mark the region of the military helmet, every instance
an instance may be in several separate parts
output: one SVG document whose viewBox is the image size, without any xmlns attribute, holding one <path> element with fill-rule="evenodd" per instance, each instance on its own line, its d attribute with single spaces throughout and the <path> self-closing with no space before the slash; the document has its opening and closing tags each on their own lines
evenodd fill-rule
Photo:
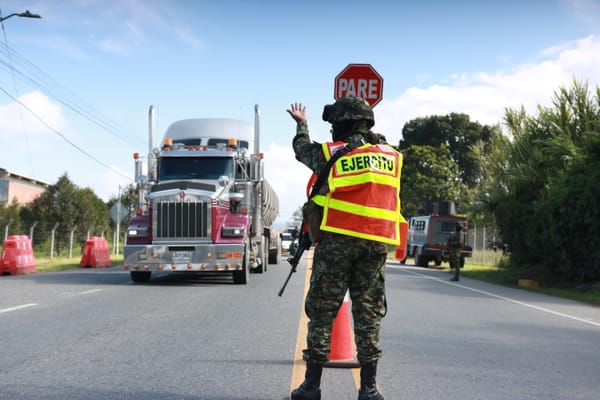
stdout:
<svg viewBox="0 0 600 400">
<path fill-rule="evenodd" d="M 325 105 L 324 108 L 322 118 L 323 120 L 332 124 L 345 121 L 367 120 L 369 128 L 374 125 L 374 114 L 372 108 L 364 99 L 357 97 L 346 97 L 338 100 L 333 104 Z"/>
</svg>

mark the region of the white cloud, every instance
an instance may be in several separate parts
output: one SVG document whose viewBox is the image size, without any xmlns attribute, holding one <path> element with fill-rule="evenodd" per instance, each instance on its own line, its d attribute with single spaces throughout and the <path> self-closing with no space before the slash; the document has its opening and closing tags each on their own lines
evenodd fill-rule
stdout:
<svg viewBox="0 0 600 400">
<path fill-rule="evenodd" d="M 311 175 L 311 171 L 305 166 L 295 159 L 294 153 L 292 147 L 284 147 L 271 142 L 264 154 L 265 176 L 277 194 L 279 199 L 280 211 L 278 220 L 282 225 L 289 219 L 297 208 L 302 205 L 306 198 L 306 185 Z"/>
<path fill-rule="evenodd" d="M 550 106 L 553 94 L 562 86 L 569 87 L 574 79 L 586 81 L 593 87 L 600 84 L 600 37 L 590 36 L 582 39 L 558 45 L 540 52 L 540 62 L 524 64 L 510 71 L 499 71 L 492 73 L 482 72 L 451 77 L 453 82 L 447 86 L 435 85 L 425 88 L 411 87 L 398 97 L 384 101 L 375 109 L 377 125 L 374 129 L 386 135 L 390 143 L 396 144 L 401 139 L 401 130 L 405 123 L 413 119 L 433 115 L 445 115 L 452 112 L 466 113 L 474 120 L 484 124 L 496 124 L 502 122 L 506 108 L 519 108 L 523 105 L 530 114 L 535 114 L 538 105 Z"/>
<path fill-rule="evenodd" d="M 65 128 L 67 124 L 62 108 L 58 103 L 52 101 L 45 95 L 38 91 L 32 91 L 24 94 L 18 97 L 18 102 L 14 102 L 4 105 L 0 105 L 0 138 L 14 138 L 14 134 L 25 130 L 28 135 L 37 135 L 52 134 L 45 124 L 59 131 Z"/>
</svg>

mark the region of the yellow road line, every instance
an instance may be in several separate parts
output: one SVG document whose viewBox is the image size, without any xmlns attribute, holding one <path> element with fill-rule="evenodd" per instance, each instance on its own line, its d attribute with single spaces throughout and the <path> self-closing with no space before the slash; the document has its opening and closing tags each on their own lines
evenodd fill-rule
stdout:
<svg viewBox="0 0 600 400">
<path fill-rule="evenodd" d="M 307 254 L 307 263 L 305 271 L 305 284 L 298 331 L 291 382 L 290 391 L 298 387 L 304 381 L 305 363 L 302 357 L 302 351 L 306 346 L 306 342 L 308 318 L 305 313 L 304 308 L 304 302 L 309 287 L 310 279 L 310 272 L 312 269 L 312 257 L 313 251 L 309 251 Z"/>
</svg>

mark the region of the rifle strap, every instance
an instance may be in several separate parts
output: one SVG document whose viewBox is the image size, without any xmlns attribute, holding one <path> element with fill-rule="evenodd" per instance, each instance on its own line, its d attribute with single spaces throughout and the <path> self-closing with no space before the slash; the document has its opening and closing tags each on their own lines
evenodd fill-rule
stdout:
<svg viewBox="0 0 600 400">
<path fill-rule="evenodd" d="M 332 166 L 340 157 L 357 148 L 364 144 L 363 140 L 349 143 L 332 155 L 332 156 L 321 170 L 318 175 L 317 180 L 313 186 L 310 193 L 309 199 L 313 197 L 317 194 L 321 187 L 326 181 L 328 177 L 330 170 Z"/>
</svg>

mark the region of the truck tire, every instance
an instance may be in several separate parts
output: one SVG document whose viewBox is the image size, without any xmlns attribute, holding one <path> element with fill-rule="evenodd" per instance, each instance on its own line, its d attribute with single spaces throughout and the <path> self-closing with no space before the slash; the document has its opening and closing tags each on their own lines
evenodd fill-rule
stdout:
<svg viewBox="0 0 600 400">
<path fill-rule="evenodd" d="M 271 249 L 269 252 L 269 256 L 268 263 L 271 264 L 279 264 L 280 262 L 280 257 L 281 255 L 280 248 L 278 247 L 274 249 Z"/>
<path fill-rule="evenodd" d="M 416 252 L 415 253 L 415 265 L 425 268 L 429 267 L 428 266 L 428 261 L 429 261 L 427 257 L 420 255 L 418 251 Z"/>
<path fill-rule="evenodd" d="M 237 271 L 233 271 L 232 275 L 234 284 L 247 284 L 248 282 L 249 274 L 249 270 L 247 264 L 247 259 L 248 245 L 247 243 L 244 249 L 244 255 L 242 263 L 242 269 Z"/>
<path fill-rule="evenodd" d="M 151 276 L 152 271 L 132 271 L 131 270 L 130 275 L 132 281 L 137 283 L 148 282 Z"/>
</svg>

